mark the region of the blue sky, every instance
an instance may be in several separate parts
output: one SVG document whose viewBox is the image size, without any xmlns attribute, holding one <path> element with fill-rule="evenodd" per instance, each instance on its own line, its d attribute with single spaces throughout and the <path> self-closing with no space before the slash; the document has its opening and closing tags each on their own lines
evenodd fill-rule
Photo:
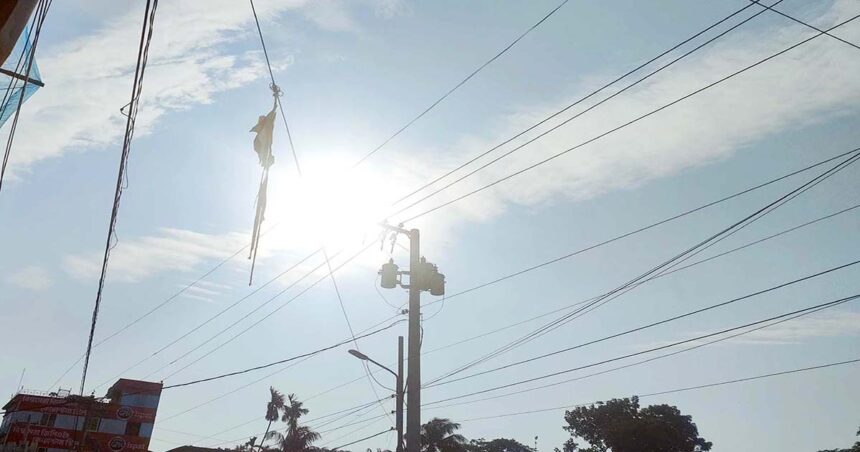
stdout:
<svg viewBox="0 0 860 452">
<path fill-rule="evenodd" d="M 391 202 L 745 5 L 744 1 L 572 2 L 356 170 L 348 167 L 558 4 L 554 2 L 458 2 L 258 0 L 257 5 L 304 175 L 298 180 L 281 125 L 276 128 L 269 225 L 279 224 L 264 239 L 254 287 L 247 287 L 248 262 L 239 256 L 141 322 L 94 349 L 88 380 L 90 390 L 151 354 L 325 244 L 338 264 L 374 235 L 371 223 L 391 212 Z M 859 146 L 860 51 L 825 36 L 626 129 L 409 224 L 422 230 L 423 254 L 441 267 L 451 294 L 624 233 Z M 48 388 L 84 350 L 124 125 L 119 109 L 128 100 L 142 5 L 81 0 L 54 4 L 39 45 L 44 87 L 24 107 L 10 166 L 10 181 L 0 195 L 0 298 L 7 345 L 0 357 L 0 386 L 14 392 L 23 367 L 26 388 Z M 259 173 L 248 130 L 272 103 L 250 8 L 242 1 L 165 2 L 160 6 L 113 254 L 96 339 L 104 338 L 172 295 L 247 243 Z M 511 437 L 549 451 L 566 440 L 561 410 L 487 420 L 469 419 L 639 394 L 857 358 L 860 353 L 860 308 L 850 303 L 727 342 L 621 371 L 507 398 L 423 412 L 463 421 L 462 433 L 471 438 Z M 608 291 L 771 201 L 817 174 L 808 172 L 641 234 L 427 308 L 423 348 L 429 351 Z M 483 370 L 703 307 L 858 259 L 860 208 L 646 284 L 590 314 L 473 370 Z M 815 450 L 847 446 L 860 423 L 857 365 L 645 399 L 642 404 L 670 403 L 691 415 L 717 451 Z M 286 302 L 325 272 L 318 271 L 268 304 L 263 304 L 323 261 L 317 255 L 196 332 L 123 375 L 178 383 L 293 356 L 343 340 L 349 332 L 330 280 L 324 280 L 241 336 L 174 376 L 168 375 Z M 209 445 L 259 434 L 269 385 L 307 400 L 311 418 L 375 399 L 365 379 L 318 397 L 311 396 L 363 375 L 362 367 L 343 347 L 265 378 L 276 369 L 164 392 L 152 448 L 161 451 L 183 444 Z M 810 36 L 810 30 L 768 11 L 655 77 L 391 221 L 411 216 L 585 140 Z M 860 270 L 853 267 L 722 309 L 523 366 L 424 391 L 427 402 L 621 355 L 857 293 Z M 859 169 L 852 166 L 705 252 L 704 258 L 860 203 Z M 396 314 L 374 290 L 377 267 L 390 256 L 375 247 L 335 274 L 356 332 Z M 540 319 L 424 356 L 425 382 L 541 325 Z M 785 1 L 777 8 L 822 28 L 860 14 L 857 1 Z M 400 326 L 360 341 L 362 351 L 386 363 L 393 363 Z M 320 444 L 336 446 L 388 428 L 387 418 L 326 433 Z M 251 316 L 183 360 L 160 369 L 261 305 Z M 390 433 L 352 446 L 352 450 L 394 446 Z M 860 26 L 853 22 L 833 33 L 860 43 Z M 79 387 L 80 366 L 61 379 L 62 387 Z M 403 291 L 385 291 L 392 304 L 406 301 Z M 223 394 L 228 395 L 180 415 L 172 416 Z M 398 248 L 393 257 L 405 267 L 406 254 Z M 226 431 L 257 416 L 260 421 Z M 758 11 L 754 6 L 730 23 Z"/>
</svg>

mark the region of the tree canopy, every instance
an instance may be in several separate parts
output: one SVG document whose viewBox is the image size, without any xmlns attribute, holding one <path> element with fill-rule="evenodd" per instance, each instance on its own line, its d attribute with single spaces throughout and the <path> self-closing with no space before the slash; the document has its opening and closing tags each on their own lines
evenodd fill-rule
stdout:
<svg viewBox="0 0 860 452">
<path fill-rule="evenodd" d="M 513 439 L 499 438 L 487 441 L 483 438 L 470 441 L 466 448 L 468 452 L 535 452 L 534 449 L 519 442 Z"/>
<path fill-rule="evenodd" d="M 668 405 L 654 405 L 640 409 L 638 397 L 622 399 L 616 399 L 566 411 L 565 420 L 568 425 L 563 428 L 571 433 L 571 437 L 564 445 L 565 452 L 605 452 L 610 450 L 614 452 L 683 452 L 706 451 L 711 449 L 712 444 L 699 436 L 697 427 L 690 415 L 682 415 L 678 408 Z M 576 439 L 584 440 L 590 447 L 586 448 L 581 447 L 576 443 Z"/>
</svg>

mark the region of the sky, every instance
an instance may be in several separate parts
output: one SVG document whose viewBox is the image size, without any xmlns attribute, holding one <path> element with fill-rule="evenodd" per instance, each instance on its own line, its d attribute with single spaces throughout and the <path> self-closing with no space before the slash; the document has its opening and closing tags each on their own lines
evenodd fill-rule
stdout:
<svg viewBox="0 0 860 452">
<path fill-rule="evenodd" d="M 390 258 L 408 268 L 407 238 L 380 248 L 377 222 L 385 220 L 421 230 L 421 252 L 445 274 L 449 296 L 659 221 L 860 147 L 860 49 L 824 35 L 597 140 L 591 139 L 814 35 L 815 31 L 768 10 L 649 78 L 450 187 L 447 183 L 554 127 L 762 9 L 754 4 L 709 32 L 433 186 L 443 192 L 399 199 L 747 5 L 746 1 L 570 2 L 357 167 L 353 165 L 553 9 L 559 2 L 356 0 L 257 0 L 256 6 L 302 173 L 298 176 L 280 116 L 276 125 L 267 221 L 252 286 L 246 257 L 260 172 L 248 130 L 273 107 L 267 70 L 248 3 L 225 0 L 190 0 L 159 5 L 118 223 L 85 390 L 101 395 L 118 376 L 175 384 L 294 357 L 400 321 L 406 291 L 377 289 L 377 269 Z M 10 395 L 21 385 L 32 390 L 78 389 L 101 263 L 125 124 L 119 109 L 129 102 L 143 3 L 81 0 L 53 4 L 36 55 L 45 85 L 24 105 L 0 201 L 0 316 L 6 340 L 0 359 L 0 386 Z M 488 370 L 749 294 L 858 260 L 860 253 L 860 169 L 853 164 L 682 264 L 719 256 L 648 282 L 553 331 L 462 373 Z M 724 381 L 860 358 L 860 309 L 854 301 L 725 341 L 603 375 L 585 376 L 661 354 L 657 352 L 425 408 L 421 417 L 450 417 L 468 438 L 513 438 L 547 452 L 567 440 L 561 407 Z M 610 291 L 756 211 L 828 169 L 823 165 L 653 228 L 447 300 L 424 293 L 422 378 L 425 383 L 508 343 L 573 309 L 573 304 Z M 264 410 L 271 386 L 305 401 L 311 426 L 324 433 L 318 445 L 336 447 L 390 428 L 390 400 L 326 425 L 313 419 L 391 394 L 365 377 L 362 363 L 346 353 L 351 343 L 302 361 L 163 392 L 151 449 L 238 444 L 265 431 Z M 669 403 L 689 415 L 716 451 L 809 451 L 850 446 L 860 421 L 860 365 L 852 364 L 747 382 L 642 398 L 642 405 Z M 858 294 L 860 266 L 854 265 L 671 323 L 510 368 L 423 390 L 422 400 L 427 403 L 606 360 Z M 860 15 L 857 0 L 784 0 L 775 9 L 821 29 Z M 396 361 L 396 337 L 408 333 L 403 322 L 357 342 L 362 352 L 391 367 Z M 437 210 L 412 218 L 573 147 L 570 152 Z M 350 445 L 351 450 L 395 448 L 392 433 Z M 831 33 L 860 44 L 860 24 L 852 21 Z M 321 253 L 307 257 L 322 246 L 330 257 L 343 309 Z M 585 378 L 506 397 L 476 400 L 579 377 Z M 825 216 L 829 217 L 739 250 L 723 253 Z M 390 388 L 390 375 L 380 370 L 373 375 Z"/>
</svg>

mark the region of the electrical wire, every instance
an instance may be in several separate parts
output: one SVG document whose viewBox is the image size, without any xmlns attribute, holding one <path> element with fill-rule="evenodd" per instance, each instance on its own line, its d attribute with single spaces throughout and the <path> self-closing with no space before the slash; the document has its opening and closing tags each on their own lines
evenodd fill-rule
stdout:
<svg viewBox="0 0 860 452">
<path fill-rule="evenodd" d="M 566 4 L 569 0 L 563 0 L 560 4 L 553 9 L 504 48 L 477 68 L 462 80 L 427 107 L 419 114 L 408 122 L 380 144 L 360 158 L 353 166 L 353 168 L 360 165 L 420 119 L 443 101 L 455 91 L 461 87 L 481 71 L 512 48 L 527 35 L 541 25 Z"/>
<path fill-rule="evenodd" d="M 822 33 L 830 37 L 846 44 L 856 49 L 860 50 L 860 46 L 854 43 L 841 38 L 806 22 L 800 20 L 794 17 L 774 8 L 775 5 L 768 6 L 763 4 L 758 0 L 750 0 L 751 2 L 797 23 L 805 26 L 811 29 Z"/>
<path fill-rule="evenodd" d="M 537 337 L 547 333 L 584 314 L 590 308 L 603 304 L 633 289 L 642 281 L 654 275 L 667 270 L 725 238 L 752 222 L 756 221 L 776 208 L 823 181 L 860 159 L 860 154 L 853 154 L 841 162 L 740 220 L 637 277 L 606 293 L 573 312 L 565 315 L 544 325 L 522 337 L 509 343 L 478 359 L 456 369 L 450 371 L 432 380 L 427 384 L 431 384 L 459 373 L 509 351 Z"/>
<path fill-rule="evenodd" d="M 646 226 L 605 241 L 525 269 L 456 293 L 445 298 L 451 298 L 471 292 L 545 266 L 558 262 L 578 254 L 652 228 L 762 188 L 810 170 L 843 157 L 849 156 L 860 152 L 860 147 L 853 150 L 836 155 L 735 193 Z M 718 254 L 649 278 L 645 282 L 675 273 L 747 248 L 830 218 L 846 213 L 860 207 L 860 205 L 855 205 L 845 209 L 820 217 Z M 435 352 L 491 335 L 528 322 L 596 300 L 600 296 L 595 296 L 539 315 L 443 346 L 421 354 L 427 354 Z M 321 396 L 361 380 L 363 375 L 314 395 L 307 400 Z M 421 306 L 427 306 L 440 302 L 434 301 Z"/>
<path fill-rule="evenodd" d="M 218 318 L 241 303 L 292 271 L 302 265 L 319 252 L 319 249 L 289 267 L 264 283 L 238 299 L 201 323 L 192 328 L 158 349 L 151 354 L 144 357 L 136 363 L 120 372 L 112 378 L 105 381 L 97 386 L 96 389 L 105 385 L 112 383 L 115 379 L 146 362 L 165 351 Z M 243 319 L 252 313 L 258 310 L 274 299 L 269 299 L 241 319 Z M 168 365 L 173 363 L 200 347 L 198 347 L 170 362 Z M 288 289 L 293 287 L 307 276 L 306 275 L 287 287 Z M 233 254 L 233 257 L 248 247 L 246 246 Z M 166 367 L 165 365 L 157 370 L 160 371 Z M 211 273 L 215 268 L 206 273 Z M 209 338 L 205 343 L 214 338 Z"/>
<path fill-rule="evenodd" d="M 348 327 L 349 332 L 356 350 L 361 351 L 350 320 L 331 266 L 327 255 L 325 249 L 323 249 L 324 256 L 326 257 L 326 264 L 328 265 L 329 273 L 341 310 Z M 362 361 L 361 363 L 371 389 L 374 395 L 378 399 L 380 399 L 378 392 L 373 384 L 376 379 L 371 374 L 366 362 Z M 380 400 L 379 407 L 388 418 L 393 421 L 383 403 Z M 377 384 L 385 388 L 386 387 L 377 381 Z"/>
<path fill-rule="evenodd" d="M 682 218 L 760 189 L 831 162 L 850 155 L 860 153 L 860 147 L 853 149 L 814 163 L 767 181 L 685 211 L 597 243 L 568 253 L 492 280 L 446 296 L 448 300 L 521 275 L 570 258 L 575 256 L 646 231 Z M 441 302 L 441 299 L 423 304 L 423 308 Z"/>
<path fill-rule="evenodd" d="M 534 142 L 571 122 L 652 77 L 760 15 L 766 11 L 761 11 L 747 18 L 670 61 L 585 109 L 534 137 L 438 189 L 399 209 L 393 215 L 400 214 L 422 202 L 447 189 L 487 167 L 524 148 Z M 430 186 L 511 142 L 594 96 L 632 74 L 640 70 L 728 20 L 753 6 L 752 4 L 747 4 L 724 18 L 636 67 L 561 109 L 486 151 L 481 153 L 430 182 L 397 201 L 399 203 L 412 196 L 417 194 Z M 779 3 L 785 0 L 778 0 L 775 4 Z"/>
<path fill-rule="evenodd" d="M 275 99 L 280 111 L 287 134 L 290 147 L 298 175 L 301 176 L 302 172 L 292 138 L 290 130 L 280 97 L 283 94 L 275 80 L 271 64 L 268 54 L 260 24 L 254 4 L 253 0 L 249 0 L 256 26 L 259 36 L 266 63 L 271 80 L 271 88 L 274 94 Z"/>
<path fill-rule="evenodd" d="M 311 356 L 340 347 L 354 341 L 356 339 L 372 336 L 390 329 L 404 320 L 399 320 L 386 327 L 369 332 L 370 333 L 361 334 L 350 339 L 318 349 L 314 351 L 298 355 L 292 357 L 277 361 L 241 370 L 201 379 L 195 380 L 189 382 L 164 386 L 163 389 L 167 389 L 192 385 L 221 379 L 233 376 L 247 373 L 271 367 L 280 364 Z"/>
<path fill-rule="evenodd" d="M 29 50 L 29 54 L 26 59 L 26 68 L 19 93 L 16 109 L 7 139 L 6 147 L 4 153 L 2 164 L 0 167 L 0 191 L 2 187 L 11 152 L 15 134 L 21 110 L 25 96 L 25 91 L 28 83 L 31 82 L 30 75 L 35 58 L 36 49 L 44 22 L 53 0 L 39 0 L 35 12 L 32 23 L 35 24 L 35 29 L 32 42 L 29 46 L 25 45 L 19 58 L 16 68 L 17 70 L 22 58 L 27 50 Z M 3 106 L 4 113 L 7 106 L 7 100 L 11 98 L 12 90 L 7 90 L 4 97 Z M 13 77 L 10 81 L 10 87 L 17 86 L 17 80 Z"/>
<path fill-rule="evenodd" d="M 823 307 L 837 306 L 860 298 L 860 293 L 850 296 L 812 306 L 756 321 L 710 333 L 631 353 L 626 354 L 576 367 L 541 375 L 534 377 L 455 396 L 427 403 L 433 404 L 446 402 L 516 386 L 523 384 L 542 380 L 556 376 L 605 364 L 653 352 L 662 350 L 716 336 L 787 317 L 793 316 L 799 313 L 816 310 Z"/>
<path fill-rule="evenodd" d="M 820 365 L 794 369 L 783 371 L 735 379 L 700 385 L 679 388 L 638 395 L 640 399 L 644 398 L 715 387 L 785 375 L 846 365 L 860 362 L 860 358 L 849 360 L 836 362 Z M 458 422 L 470 422 L 474 421 L 529 414 L 588 406 L 598 402 L 584 403 L 586 404 L 569 405 L 543 409 L 515 412 L 482 417 L 458 420 Z"/>
<path fill-rule="evenodd" d="M 145 9 L 133 86 L 131 93 L 131 98 L 119 168 L 118 172 L 115 192 L 98 287 L 92 317 L 84 361 L 80 389 L 80 394 L 84 395 L 86 379 L 102 295 L 106 278 L 106 274 L 111 251 L 115 245 L 114 241 L 119 208 L 124 187 L 123 182 L 126 171 L 139 103 L 152 35 L 155 15 L 159 0 L 147 0 Z"/>
<path fill-rule="evenodd" d="M 393 426 L 392 428 L 360 439 L 346 444 L 343 444 L 334 448 L 330 449 L 332 451 L 336 451 L 342 448 L 376 437 L 390 432 L 394 430 Z"/>
<path fill-rule="evenodd" d="M 737 15 L 756 4 L 765 9 L 744 20 L 669 62 L 570 118 L 542 133 L 501 156 L 485 164 L 428 195 L 399 210 L 395 214 L 400 213 L 452 186 L 477 172 L 519 150 L 617 96 L 690 55 L 768 10 L 773 11 L 807 27 L 820 32 L 854 47 L 860 47 L 807 23 L 772 8 L 784 0 L 779 0 L 769 6 L 760 3 L 756 0 L 737 10 L 701 31 L 682 41 L 631 70 L 596 89 L 588 94 L 504 141 L 447 172 L 397 200 L 396 203 L 400 203 L 426 189 L 463 168 L 529 132 L 596 95 L 611 86 L 679 48 Z"/>
<path fill-rule="evenodd" d="M 858 264 L 860 259 L 785 282 L 722 302 L 711 305 L 637 327 L 571 346 L 479 372 L 456 378 L 424 386 L 426 389 L 468 379 L 529 363 L 613 339 L 642 331 L 689 317 L 734 304 L 738 302 L 750 300 L 761 295 L 782 289 L 823 276 L 846 269 Z"/>
<path fill-rule="evenodd" d="M 494 181 L 465 193 L 425 211 L 400 221 L 400 222 L 407 223 L 467 198 L 547 163 L 580 148 L 597 141 L 607 136 L 671 107 L 679 103 L 771 60 L 819 37 L 824 33 L 818 33 L 752 64 L 710 83 L 672 101 L 593 137 L 576 145 L 514 172 Z M 857 19 L 860 13 L 827 29 L 827 33 Z"/>
<path fill-rule="evenodd" d="M 291 290 L 321 268 L 325 263 L 321 263 L 285 287 L 249 312 L 208 338 L 204 341 L 166 364 L 148 374 L 143 378 L 148 378 L 158 373 L 204 346 L 229 330 L 264 307 L 271 303 L 290 290 Z M 231 342 L 249 330 L 258 323 L 255 323 L 248 327 L 213 349 L 164 377 L 165 380 L 175 375 L 208 356 L 216 350 Z M 289 300 L 263 318 L 264 319 L 285 306 L 312 287 L 311 285 Z"/>
<path fill-rule="evenodd" d="M 450 404 L 432 407 L 431 409 L 438 409 L 498 399 L 558 386 L 565 384 L 615 372 L 633 367 L 638 366 L 684 353 L 729 340 L 761 330 L 768 328 L 828 309 L 834 306 L 824 306 L 824 307 L 804 312 L 769 323 L 763 324 L 750 329 L 744 330 L 734 334 L 721 337 L 686 348 L 635 362 L 564 380 L 499 395 Z"/>
</svg>

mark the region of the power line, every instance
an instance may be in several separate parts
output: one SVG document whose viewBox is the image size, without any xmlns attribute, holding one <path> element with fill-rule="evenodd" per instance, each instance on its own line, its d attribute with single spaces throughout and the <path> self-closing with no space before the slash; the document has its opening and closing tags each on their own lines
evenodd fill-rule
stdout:
<svg viewBox="0 0 860 452">
<path fill-rule="evenodd" d="M 202 328 L 241 303 L 262 290 L 270 284 L 286 275 L 306 262 L 320 251 L 318 250 L 292 265 L 263 284 L 255 288 L 248 293 L 199 324 L 184 333 L 131 366 L 125 369 L 112 378 L 107 380 L 96 387 L 101 387 L 112 382 L 120 376 L 146 362 Z M 255 312 L 271 301 L 271 299 L 254 309 L 251 313 Z M 291 288 L 304 278 L 301 278 L 286 288 Z M 246 246 L 233 254 L 233 257 L 248 247 Z M 196 348 L 178 358 L 178 360 L 197 349 Z M 217 267 L 206 273 L 210 274 L 218 268 Z M 159 368 L 160 372 L 166 366 Z M 143 318 L 139 317 L 135 322 Z M 161 304 L 162 307 L 167 301 Z M 129 323 L 126 328 L 132 325 Z M 222 261 L 220 265 L 227 261 Z M 171 364 L 177 360 L 172 360 Z M 103 342 L 110 338 L 106 338 Z M 154 309 L 149 311 L 154 312 Z"/>
<path fill-rule="evenodd" d="M 684 353 L 725 341 L 757 331 L 768 328 L 784 323 L 831 308 L 833 306 L 824 306 L 824 307 L 804 312 L 769 323 L 763 324 L 750 329 L 744 330 L 734 334 L 725 336 L 709 341 L 700 343 L 690 347 L 639 361 L 568 379 L 503 394 L 450 404 L 433 407 L 432 409 L 438 409 L 498 399 L 558 386 L 575 381 L 579 381 L 597 376 L 603 375 L 638 366 Z"/>
<path fill-rule="evenodd" d="M 353 343 L 358 351 L 360 348 L 347 312 L 329 260 L 325 250 L 323 248 L 323 251 L 329 271 L 329 276 L 331 279 L 338 301 L 349 331 Z M 372 379 L 374 380 L 366 363 L 363 360 L 361 363 L 365 371 L 368 383 L 375 397 L 378 399 L 380 398 L 377 390 L 373 383 Z M 380 400 L 379 406 L 383 411 L 384 415 L 391 421 L 388 411 Z M 380 384 L 380 386 L 385 386 Z"/>
<path fill-rule="evenodd" d="M 238 319 L 186 352 L 157 369 L 147 374 L 146 378 L 158 373 L 204 346 L 210 342 L 272 302 L 282 295 L 295 287 L 318 270 L 323 267 L 324 263 L 321 263 L 304 274 L 252 310 L 242 316 Z M 178 369 L 164 378 L 164 380 L 180 372 L 209 355 L 213 351 L 210 351 Z M 216 350 L 248 331 L 249 327 L 214 349 Z M 292 299 L 285 303 L 282 307 L 289 303 Z M 299 293 L 304 293 L 307 289 Z"/>
<path fill-rule="evenodd" d="M 860 263 L 860 259 L 855 261 L 837 266 L 785 282 L 719 303 L 713 304 L 708 306 L 637 327 L 589 341 L 518 361 L 479 372 L 425 386 L 430 388 L 468 379 L 536 361 L 609 340 L 669 323 L 716 309 L 728 306 L 737 302 L 749 300 L 758 296 L 772 292 L 854 266 Z"/>
<path fill-rule="evenodd" d="M 271 80 L 271 88 L 274 94 L 275 99 L 280 111 L 287 134 L 290 147 L 299 176 L 303 175 L 301 169 L 291 135 L 290 130 L 280 98 L 283 94 L 278 85 L 276 84 L 272 68 L 268 54 L 260 24 L 256 11 L 253 0 L 249 0 L 256 26 L 259 36 L 266 63 Z"/>
<path fill-rule="evenodd" d="M 189 287 L 192 286 L 210 274 L 216 269 L 218 268 L 230 258 L 229 258 L 216 265 L 213 269 L 209 271 L 196 281 L 179 292 L 170 297 L 166 300 L 140 317 L 133 321 L 114 333 L 98 342 L 93 346 L 97 346 L 102 343 L 108 340 L 117 335 L 139 321 L 148 316 L 174 298 L 180 294 Z M 718 25 L 724 22 L 752 5 L 752 4 L 735 12 L 714 24 L 702 31 L 696 34 L 672 48 L 653 58 L 646 63 L 646 65 L 665 55 L 686 43 Z M 625 74 L 601 88 L 601 90 L 605 88 L 631 74 L 635 72 L 645 65 L 643 65 Z M 56 386 L 57 382 L 60 380 L 80 361 L 80 359 L 73 364 L 56 380 L 58 381 L 50 386 L 52 387 Z M 241 248 L 234 253 L 232 257 L 242 252 L 247 246 Z M 460 295 L 465 292 L 461 292 L 447 297 L 448 298 L 455 296 Z M 125 371 L 132 369 L 143 362 L 140 362 Z M 265 43 L 263 41 L 264 53 L 266 53 L 265 47 Z M 644 228 L 648 229 L 657 225 L 657 224 Z M 589 95 L 590 96 L 596 94 L 599 90 Z M 468 290 L 474 290 L 478 288 L 476 287 Z M 273 74 L 270 72 L 273 80 L 274 80 Z M 541 124 L 540 123 L 533 126 L 536 127 Z M 495 283 L 499 281 L 495 281 L 487 284 Z M 771 183 L 776 182 L 776 180 L 769 182 Z M 516 276 L 514 275 L 509 275 L 508 277 Z M 624 237 L 620 237 L 615 239 L 616 240 Z M 826 162 L 821 162 L 817 164 L 825 163 Z M 525 271 L 529 271 L 532 269 L 528 269 Z M 586 99 L 583 99 L 578 102 L 580 102 Z M 706 205 L 701 208 L 707 207 Z M 529 130 L 522 132 L 524 133 Z M 788 175 L 783 177 L 788 177 Z M 556 113 L 560 114 L 561 112 Z M 83 356 L 80 358 L 83 359 Z M 260 31 L 258 28 L 258 32 Z"/>
<path fill-rule="evenodd" d="M 193 385 L 197 384 L 221 379 L 251 372 L 267 368 L 302 358 L 313 356 L 326 351 L 334 349 L 354 341 L 357 339 L 372 336 L 385 331 L 393 327 L 403 321 L 401 320 L 393 323 L 389 326 L 356 336 L 354 336 L 350 339 L 318 349 L 314 351 L 302 354 L 281 360 L 232 372 L 227 373 L 183 383 L 164 386 L 163 389 L 168 389 Z"/>
<path fill-rule="evenodd" d="M 519 133 L 440 176 L 395 202 L 399 203 L 429 187 L 439 181 L 516 139 L 602 91 L 610 86 L 632 74 L 740 13 L 756 3 L 764 9 L 701 44 L 625 87 L 564 121 L 498 157 L 453 181 L 441 188 L 413 202 L 395 213 L 396 215 L 445 190 L 485 168 L 512 154 L 603 104 L 665 69 L 751 20 L 766 11 L 770 10 L 812 29 L 820 32 L 859 49 L 860 47 L 807 23 L 772 8 L 784 0 L 778 0 L 770 6 L 761 4 L 756 0 L 752 0 L 753 2 L 736 11 L 710 26 L 608 83 Z"/>
<path fill-rule="evenodd" d="M 824 307 L 836 306 L 860 298 L 860 293 L 851 296 L 793 311 L 711 333 L 694 337 L 647 349 L 572 368 L 541 375 L 527 379 L 488 388 L 435 401 L 430 403 L 441 403 L 490 392 L 540 380 L 625 359 L 705 339 L 783 318 L 795 315 L 799 313 L 815 310 Z"/>
<path fill-rule="evenodd" d="M 126 171 L 139 103 L 152 35 L 155 15 L 159 0 L 147 0 L 141 34 L 138 54 L 125 133 L 111 215 L 99 281 L 84 361 L 80 389 L 80 394 L 84 395 L 86 379 L 98 315 L 100 305 L 105 282 L 108 263 L 111 251 L 115 245 L 116 235 L 115 231 L 120 203 L 124 187 L 123 181 L 126 175 Z"/>
<path fill-rule="evenodd" d="M 770 6 L 762 4 L 759 0 L 750 0 L 751 2 L 797 23 L 805 26 L 811 29 L 822 33 L 830 37 L 846 44 L 859 50 L 860 50 L 860 46 L 839 37 L 821 29 L 806 22 L 800 20 L 790 15 L 784 13 L 774 8 L 775 4 Z"/>
<path fill-rule="evenodd" d="M 450 299 L 521 275 L 570 258 L 594 249 L 620 240 L 654 228 L 719 204 L 773 184 L 810 170 L 843 157 L 860 152 L 860 147 L 847 151 L 759 184 L 669 217 L 614 237 L 549 260 L 506 275 L 447 296 L 446 298 Z M 437 300 L 422 305 L 427 306 L 441 302 Z"/>
<path fill-rule="evenodd" d="M 227 340 L 176 371 L 168 375 L 165 379 L 175 375 L 185 369 L 198 362 L 244 334 L 306 293 L 328 277 L 328 275 L 324 275 L 312 283 L 288 300 Z M 373 245 L 372 243 L 362 248 L 351 256 L 341 264 L 335 268 L 335 272 L 355 259 Z M 273 301 L 287 291 L 285 289 L 280 292 L 269 299 L 266 303 Z M 325 264 L 321 264 L 309 273 L 303 276 L 302 279 L 314 273 Z M 227 331 L 229 327 L 222 330 L 209 339 L 219 336 Z"/>
<path fill-rule="evenodd" d="M 565 150 L 550 156 L 526 167 L 478 188 L 401 221 L 406 223 L 436 211 L 501 183 L 547 163 L 570 152 L 597 141 L 611 134 L 638 122 L 724 82 L 794 49 L 824 34 L 818 33 L 739 70 L 706 85 L 657 108 L 591 138 Z M 828 32 L 857 19 L 860 13 L 827 29 Z"/>
<path fill-rule="evenodd" d="M 448 372 L 427 383 L 431 384 L 459 373 L 506 352 L 551 331 L 576 318 L 587 313 L 590 308 L 595 308 L 637 287 L 641 281 L 654 275 L 667 270 L 704 250 L 771 212 L 775 209 L 835 174 L 858 160 L 860 154 L 855 154 L 801 185 L 740 220 L 646 272 L 614 289 L 601 295 L 589 303 L 578 309 L 546 324 L 518 339 L 513 341 L 470 363 Z"/>
<path fill-rule="evenodd" d="M 53 0 L 40 0 L 37 6 L 32 20 L 31 29 L 35 26 L 32 44 L 24 45 L 16 67 L 17 74 L 22 66 L 22 60 L 27 52 L 26 63 L 26 69 L 23 75 L 22 86 L 18 98 L 16 109 L 7 139 L 6 146 L 0 171 L 0 190 L 2 190 L 3 181 L 10 156 L 20 114 L 25 97 L 25 93 L 28 83 L 32 82 L 30 75 L 35 59 L 35 54 L 42 27 Z M 11 100 L 13 90 L 17 83 L 17 78 L 13 77 L 10 81 L 9 87 L 4 96 L 3 105 L 2 109 L 4 114 L 7 107 L 7 100 Z"/>
<path fill-rule="evenodd" d="M 852 364 L 860 362 L 860 358 L 849 360 L 836 362 L 815 366 L 806 367 L 748 377 L 694 386 L 684 387 L 657 392 L 639 395 L 636 397 L 644 398 L 708 388 L 780 376 L 845 365 Z M 501 414 L 497 415 L 474 418 L 460 420 L 457 422 L 467 422 L 513 416 L 568 409 L 591 405 L 598 402 L 592 402 L 590 403 L 564 406 L 542 409 Z"/>
<path fill-rule="evenodd" d="M 629 368 L 676 355 L 728 340 L 793 320 L 817 312 L 834 307 L 838 303 L 825 303 L 816 308 L 803 310 L 794 315 L 784 316 L 775 321 L 758 325 L 754 328 L 744 330 L 734 334 L 717 338 L 711 341 L 700 343 L 694 346 L 644 360 L 561 381 L 499 395 L 439 406 L 433 406 L 443 401 L 436 401 L 423 404 L 421 408 L 434 409 L 439 409 L 472 404 L 484 401 L 508 397 L 564 384 Z M 359 424 L 384 417 L 380 415 L 360 421 L 354 421 L 336 428 L 337 429 Z M 242 440 L 238 439 L 217 444 L 219 445 Z M 362 405 L 366 407 L 372 405 L 375 401 Z M 352 410 L 351 408 L 340 412 Z"/>
<path fill-rule="evenodd" d="M 346 447 L 378 436 L 394 431 L 394 430 L 393 426 L 392 428 L 360 439 L 346 444 L 341 445 L 331 449 L 329 450 L 335 451 L 344 447 Z"/>
<path fill-rule="evenodd" d="M 727 196 L 681 213 L 649 225 L 585 248 L 545 262 L 447 296 L 446 298 L 451 298 L 471 292 L 525 273 L 560 261 L 581 253 L 663 224 L 726 201 L 743 195 L 818 167 L 822 165 L 858 152 L 860 147 L 853 150 L 836 155 Z M 802 228 L 853 210 L 860 207 L 859 204 L 809 221 L 718 254 L 649 278 L 645 282 L 675 273 L 744 249 Z M 428 354 L 486 336 L 568 309 L 596 300 L 600 296 L 595 296 L 546 313 L 449 344 L 423 353 Z M 330 388 L 305 400 L 309 400 L 321 396 L 361 380 L 363 375 L 354 379 Z M 427 306 L 439 302 L 435 301 L 423 305 Z"/>
<path fill-rule="evenodd" d="M 443 101 L 455 91 L 465 84 L 477 74 L 513 47 L 528 34 L 538 27 L 566 4 L 569 0 L 564 0 L 536 23 L 529 28 L 504 48 L 477 68 L 462 80 L 436 100 L 415 117 L 408 122 L 380 144 L 359 159 L 352 167 L 357 167 L 412 125 L 424 116 Z"/>
<path fill-rule="evenodd" d="M 618 82 L 649 65 L 753 6 L 748 4 L 693 35 L 620 76 L 616 78 L 520 132 L 427 183 L 395 202 L 399 203 L 431 186 L 454 173 L 542 125 L 594 96 Z M 398 210 L 394 215 L 399 214 L 449 188 L 483 169 L 516 152 L 614 98 L 671 66 L 756 17 L 765 11 L 760 11 L 672 60 L 580 112 L 543 132 L 496 158 Z"/>
</svg>

